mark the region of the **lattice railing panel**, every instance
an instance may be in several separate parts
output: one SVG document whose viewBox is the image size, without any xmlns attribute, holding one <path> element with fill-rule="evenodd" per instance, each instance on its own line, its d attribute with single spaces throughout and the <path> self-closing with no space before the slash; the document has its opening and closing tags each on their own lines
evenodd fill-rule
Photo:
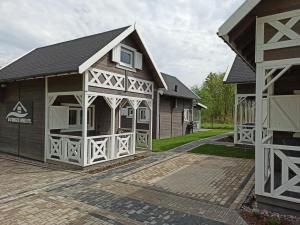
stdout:
<svg viewBox="0 0 300 225">
<path fill-rule="evenodd" d="M 89 70 L 89 74 L 88 85 L 91 86 L 99 87 L 104 88 L 119 90 L 125 90 L 125 75 L 117 74 L 112 72 L 101 70 L 94 68 L 93 68 Z"/>
<path fill-rule="evenodd" d="M 127 90 L 131 92 L 139 93 L 144 94 L 148 94 L 152 95 L 154 90 L 154 87 L 153 82 L 140 79 L 132 77 L 128 77 L 128 85 Z"/>
<path fill-rule="evenodd" d="M 239 125 L 237 126 L 238 138 L 238 144 L 245 144 L 254 145 L 255 143 L 255 126 L 253 125 Z"/>
<path fill-rule="evenodd" d="M 128 133 L 126 134 L 121 134 L 115 135 L 116 141 L 116 157 L 118 158 L 123 156 L 127 156 L 128 155 L 133 154 L 132 149 L 133 134 L 132 133 Z"/>
<path fill-rule="evenodd" d="M 49 135 L 49 149 L 47 153 L 48 160 L 49 159 L 56 160 L 69 163 L 80 165 L 82 165 L 83 159 L 83 154 L 82 141 L 81 137 L 70 136 L 64 135 Z"/>
<path fill-rule="evenodd" d="M 265 157 L 265 181 L 264 194 L 272 197 L 295 202 L 300 203 L 300 147 L 289 146 L 273 145 L 264 145 Z"/>
<path fill-rule="evenodd" d="M 149 131 L 139 130 L 137 130 L 136 133 L 136 146 L 139 147 L 144 148 L 148 148 L 149 146 Z"/>
<path fill-rule="evenodd" d="M 111 137 L 103 137 L 102 138 L 101 136 L 97 138 L 97 137 L 88 140 L 88 164 L 93 164 L 101 162 L 106 161 L 109 159 L 109 146 L 111 139 Z"/>
</svg>

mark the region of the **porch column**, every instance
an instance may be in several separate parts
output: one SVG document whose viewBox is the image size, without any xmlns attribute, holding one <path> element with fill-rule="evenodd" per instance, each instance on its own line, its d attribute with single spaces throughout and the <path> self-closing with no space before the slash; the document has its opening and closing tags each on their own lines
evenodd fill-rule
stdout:
<svg viewBox="0 0 300 225">
<path fill-rule="evenodd" d="M 237 120 L 238 106 L 238 102 L 237 89 L 237 85 L 235 85 L 235 102 L 234 117 L 234 144 L 237 144 L 237 131 L 238 133 L 237 124 Z M 200 119 L 201 121 L 201 117 L 200 115 Z M 201 116 L 201 111 L 200 114 Z"/>
<path fill-rule="evenodd" d="M 133 138 L 132 149 L 132 153 L 135 154 L 136 148 L 136 117 L 137 119 L 136 115 L 137 109 L 142 101 L 143 100 L 134 99 L 130 99 L 129 102 L 133 109 L 132 127 L 133 133 Z"/>
<path fill-rule="evenodd" d="M 119 97 L 104 97 L 104 98 L 110 107 L 111 109 L 111 144 L 111 151 L 109 155 L 110 160 L 111 159 L 114 159 L 116 155 L 115 138 L 115 133 L 116 121 L 116 117 L 115 112 L 116 114 L 116 109 L 121 102 L 123 98 Z"/>
<path fill-rule="evenodd" d="M 147 105 L 150 111 L 150 115 L 149 128 L 149 139 L 148 150 L 152 150 L 152 139 L 153 123 L 153 100 L 146 100 Z"/>
</svg>

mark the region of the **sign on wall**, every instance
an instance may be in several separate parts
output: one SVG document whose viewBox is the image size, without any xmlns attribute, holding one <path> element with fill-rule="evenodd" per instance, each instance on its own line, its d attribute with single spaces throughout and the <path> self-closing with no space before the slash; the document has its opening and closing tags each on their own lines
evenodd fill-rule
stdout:
<svg viewBox="0 0 300 225">
<path fill-rule="evenodd" d="M 17 123 L 28 124 L 32 124 L 32 102 L 24 101 L 19 101 L 16 103 L 8 103 L 7 108 L 7 113 L 6 120 L 11 123 Z"/>
</svg>

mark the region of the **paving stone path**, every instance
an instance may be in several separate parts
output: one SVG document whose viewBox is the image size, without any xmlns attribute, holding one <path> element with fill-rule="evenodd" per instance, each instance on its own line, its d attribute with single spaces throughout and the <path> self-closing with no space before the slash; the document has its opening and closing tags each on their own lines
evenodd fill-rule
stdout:
<svg viewBox="0 0 300 225">
<path fill-rule="evenodd" d="M 116 168 L 96 174 L 76 173 L 69 171 L 54 170 L 6 160 L 3 164 L 0 158 L 0 172 L 6 166 L 6 171 L 0 174 L 1 181 L 7 180 L 8 186 L 1 182 L 0 189 L 5 191 L 1 193 L 0 204 L 0 224 L 83 224 L 88 225 L 92 224 L 117 225 L 127 224 L 131 225 L 148 224 L 168 225 L 229 224 L 246 224 L 236 211 L 253 186 L 253 174 L 254 162 L 250 160 L 205 156 L 184 153 L 195 145 L 196 141 L 166 153 L 154 154 L 144 159 Z M 197 141 L 198 145 L 214 140 L 216 138 L 210 138 L 203 141 Z M 24 180 L 28 179 L 28 187 Z"/>
</svg>

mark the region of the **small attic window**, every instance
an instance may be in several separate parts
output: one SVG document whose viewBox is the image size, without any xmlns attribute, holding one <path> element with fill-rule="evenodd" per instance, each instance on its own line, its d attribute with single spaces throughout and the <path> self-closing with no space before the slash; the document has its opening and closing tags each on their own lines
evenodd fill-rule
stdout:
<svg viewBox="0 0 300 225">
<path fill-rule="evenodd" d="M 178 91 L 178 87 L 179 86 L 175 85 L 174 90 L 176 93 Z"/>
</svg>

